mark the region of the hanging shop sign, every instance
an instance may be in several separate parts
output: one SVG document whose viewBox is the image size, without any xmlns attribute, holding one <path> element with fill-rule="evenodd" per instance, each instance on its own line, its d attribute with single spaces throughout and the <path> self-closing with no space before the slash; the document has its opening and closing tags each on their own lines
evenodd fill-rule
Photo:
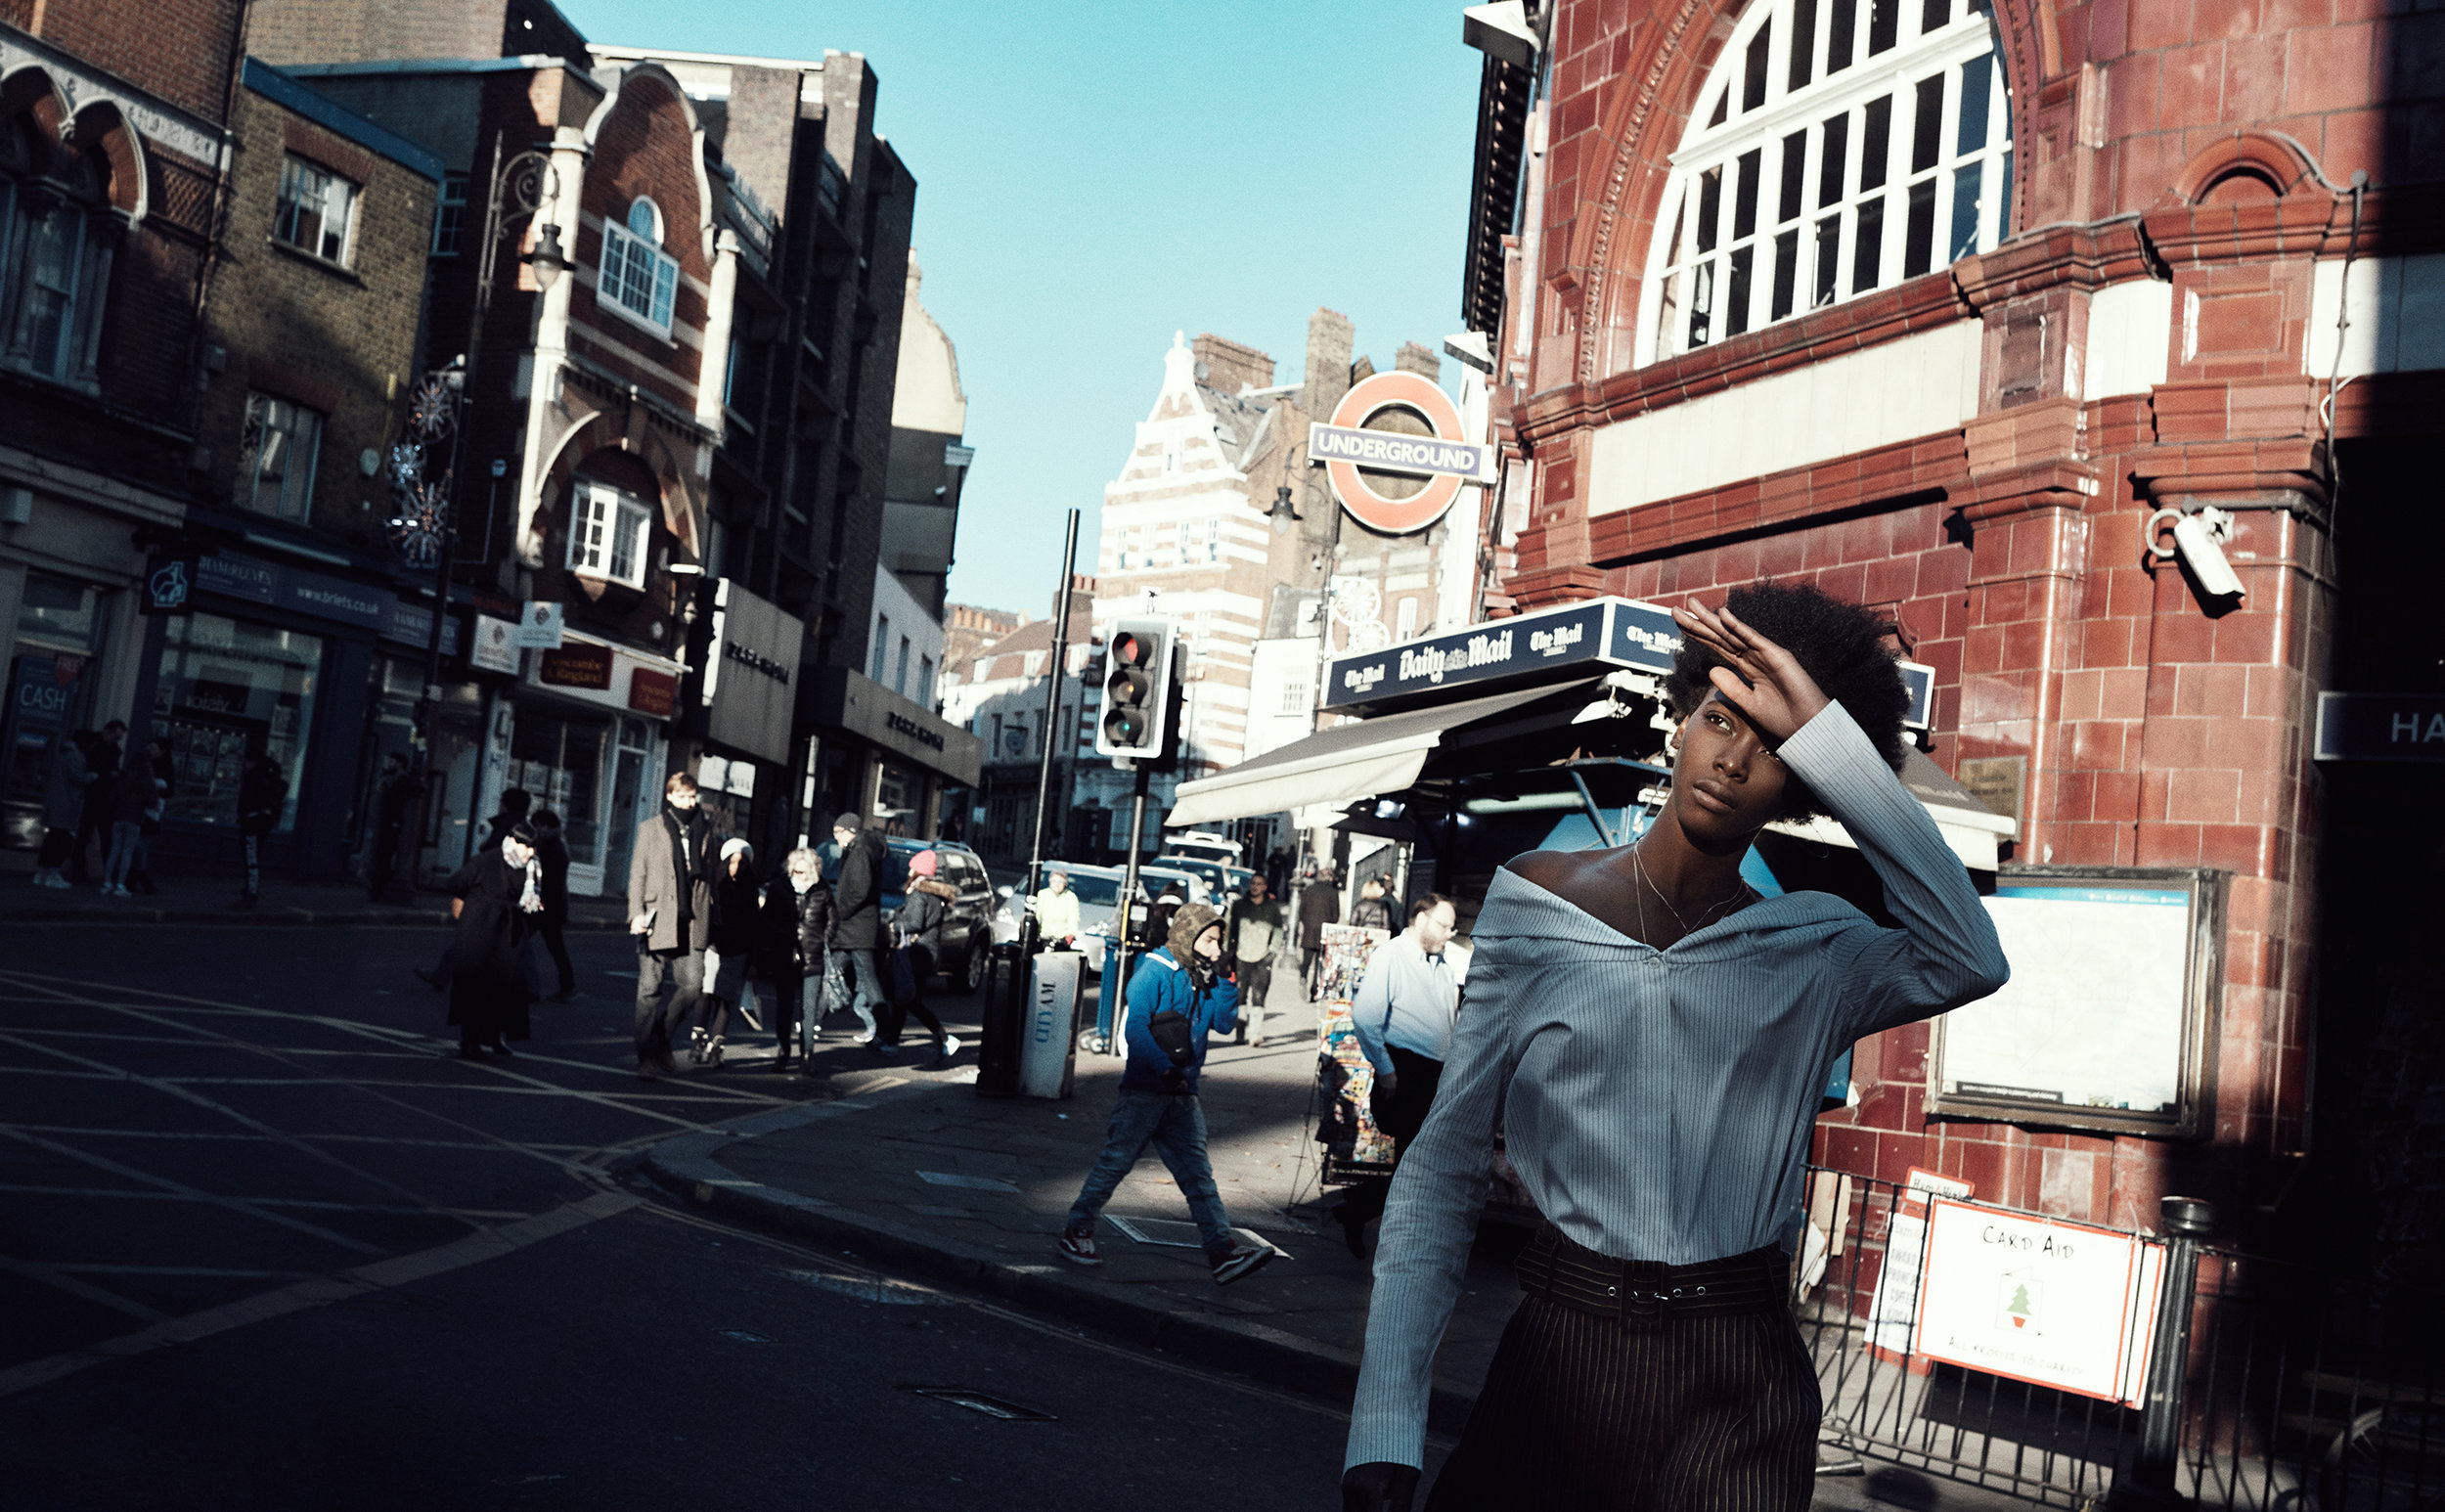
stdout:
<svg viewBox="0 0 2445 1512">
<path fill-rule="evenodd" d="M 709 711 L 707 733 L 712 740 L 775 762 L 788 762 L 796 696 L 792 684 L 797 674 L 804 632 L 802 622 L 730 579 L 722 579 L 716 590 L 712 644 L 703 670 L 701 699 Z"/>
<path fill-rule="evenodd" d="M 520 669 L 520 653 L 517 639 L 517 627 L 509 622 L 479 613 L 476 617 L 474 639 L 469 654 L 469 663 L 472 668 L 515 676 Z"/>
<path fill-rule="evenodd" d="M 565 604 L 557 602 L 528 601 L 522 607 L 520 617 L 514 629 L 514 645 L 521 649 L 557 649 L 564 644 Z"/>
<path fill-rule="evenodd" d="M 1642 601 L 1608 598 L 1562 605 L 1330 661 L 1323 703 L 1328 710 L 1379 704 L 1449 688 L 1545 680 L 1617 668 L 1655 672 L 1667 671 L 1680 643 L 1667 611 Z"/>
<path fill-rule="evenodd" d="M 2445 695 L 2413 693 L 2398 694 L 2326 691 L 2319 694 L 2313 760 L 2327 761 L 2445 762 Z"/>
<path fill-rule="evenodd" d="M 1352 387 L 1326 422 L 1311 422 L 1309 440 L 1309 464 L 1324 467 L 1336 498 L 1356 520 L 1384 534 L 1406 534 L 1430 526 L 1449 509 L 1464 482 L 1489 486 L 1496 479 L 1496 448 L 1469 441 L 1456 405 L 1433 380 L 1412 372 L 1376 374 Z M 1404 498 L 1387 498 L 1367 481 L 1364 472 L 1397 473 L 1428 479 L 1425 488 Z M 1368 427 L 1368 422 L 1396 409 L 1422 421 L 1431 433 L 1425 436 Z"/>
<path fill-rule="evenodd" d="M 631 669 L 627 707 L 654 718 L 667 719 L 675 715 L 678 704 L 678 680 L 676 676 L 661 673 L 641 666 Z"/>
</svg>

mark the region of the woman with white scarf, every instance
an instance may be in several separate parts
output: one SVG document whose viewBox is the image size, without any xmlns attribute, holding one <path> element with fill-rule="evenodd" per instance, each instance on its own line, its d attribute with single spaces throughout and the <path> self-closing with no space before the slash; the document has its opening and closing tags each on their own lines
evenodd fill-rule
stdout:
<svg viewBox="0 0 2445 1512">
<path fill-rule="evenodd" d="M 449 1022 L 460 1029 L 460 1057 L 468 1061 L 512 1054 L 507 1041 L 528 1039 L 531 993 L 523 951 L 543 912 L 542 874 L 533 828 L 520 821 L 449 880 L 455 931 Z"/>
</svg>

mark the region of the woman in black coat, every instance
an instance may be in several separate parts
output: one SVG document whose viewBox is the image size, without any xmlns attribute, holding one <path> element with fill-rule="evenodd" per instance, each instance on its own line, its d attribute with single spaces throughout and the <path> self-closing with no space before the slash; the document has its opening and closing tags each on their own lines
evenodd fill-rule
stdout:
<svg viewBox="0 0 2445 1512">
<path fill-rule="evenodd" d="M 718 870 L 712 883 L 709 945 L 719 959 L 718 970 L 707 976 L 700 999 L 706 1020 L 692 1031 L 691 1058 L 700 1063 L 719 1066 L 725 1051 L 725 1032 L 730 1009 L 747 998 L 747 971 L 761 944 L 764 929 L 762 889 L 756 874 L 752 845 L 734 836 L 722 842 Z"/>
<path fill-rule="evenodd" d="M 522 950 L 543 908 L 533 829 L 522 823 L 511 825 L 499 845 L 488 847 L 448 881 L 455 925 L 448 1022 L 460 1028 L 462 1059 L 481 1060 L 485 1049 L 504 1057 L 511 1053 L 506 1041 L 529 1038 L 531 997 Z"/>
</svg>

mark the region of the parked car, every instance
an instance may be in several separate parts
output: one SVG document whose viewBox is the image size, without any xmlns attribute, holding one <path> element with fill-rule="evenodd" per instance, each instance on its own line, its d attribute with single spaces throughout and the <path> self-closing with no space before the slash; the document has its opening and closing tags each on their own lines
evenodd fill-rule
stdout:
<svg viewBox="0 0 2445 1512">
<path fill-rule="evenodd" d="M 885 842 L 882 907 L 886 914 L 902 905 L 910 858 L 932 849 L 938 857 L 937 879 L 956 887 L 958 896 L 950 903 L 950 918 L 944 927 L 942 951 L 936 964 L 944 979 L 972 993 L 982 986 L 995 934 L 996 892 L 983 864 L 970 848 L 957 842 L 890 837 Z"/>
<path fill-rule="evenodd" d="M 1189 830 L 1167 836 L 1162 856 L 1157 859 L 1159 866 L 1178 857 L 1219 862 L 1229 867 L 1238 867 L 1242 859 L 1242 846 L 1216 832 Z"/>
<path fill-rule="evenodd" d="M 1119 867 L 1060 864 L 1070 878 L 1070 891 L 1079 899 L 1081 930 L 1078 944 L 1089 972 L 1099 977 L 1126 870 Z M 992 923 L 993 939 L 1000 944 L 1017 940 L 1028 900 L 1043 885 L 1032 874 L 1025 892 L 1008 884 L 999 890 L 1000 905 Z M 1211 895 L 1203 877 L 1170 867 L 1140 866 L 1139 897 L 1150 900 L 1170 884 L 1178 883 L 1192 903 L 1210 902 Z"/>
<path fill-rule="evenodd" d="M 1154 866 L 1186 872 L 1205 880 L 1210 894 L 1227 899 L 1238 898 L 1243 894 L 1248 879 L 1254 874 L 1252 870 L 1213 860 L 1175 854 L 1159 858 Z"/>
</svg>

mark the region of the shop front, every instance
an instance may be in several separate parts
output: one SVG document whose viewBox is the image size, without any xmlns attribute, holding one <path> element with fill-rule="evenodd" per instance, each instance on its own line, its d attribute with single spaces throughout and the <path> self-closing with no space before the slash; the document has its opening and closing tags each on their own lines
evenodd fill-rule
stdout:
<svg viewBox="0 0 2445 1512">
<path fill-rule="evenodd" d="M 749 838 L 768 872 L 803 829 L 794 811 L 792 729 L 804 630 L 802 622 L 730 579 L 716 583 L 696 700 L 698 739 L 695 766 L 703 803 L 721 829 Z"/>
<path fill-rule="evenodd" d="M 976 734 L 942 719 L 929 709 L 852 670 L 822 667 L 806 678 L 798 709 L 799 729 L 810 730 L 804 771 L 815 777 L 808 786 L 815 834 L 826 827 L 829 814 L 853 809 L 889 833 L 934 838 L 941 834 L 941 801 L 946 790 L 979 784 L 984 748 Z"/>
<path fill-rule="evenodd" d="M 624 890 L 635 831 L 659 802 L 671 721 L 678 711 L 682 663 L 567 630 L 558 648 L 523 650 L 520 677 L 493 711 L 491 744 L 498 759 L 487 759 L 478 783 L 484 814 L 496 811 L 502 791 L 516 787 L 531 795 L 533 810 L 553 810 L 560 819 L 571 859 L 569 889 L 587 897 Z"/>
<path fill-rule="evenodd" d="M 236 852 L 240 779 L 248 760 L 268 756 L 282 771 L 289 791 L 266 850 L 267 870 L 324 881 L 350 874 L 367 843 L 375 776 L 386 752 L 407 749 L 431 624 L 430 607 L 406 601 L 390 590 L 228 551 L 195 559 L 192 579 L 147 590 L 146 669 L 131 747 L 156 735 L 168 744 L 171 785 L 156 856 L 190 870 L 231 865 Z M 446 661 L 459 650 L 456 615 L 443 625 Z M 445 711 L 466 699 L 445 696 Z"/>
</svg>

